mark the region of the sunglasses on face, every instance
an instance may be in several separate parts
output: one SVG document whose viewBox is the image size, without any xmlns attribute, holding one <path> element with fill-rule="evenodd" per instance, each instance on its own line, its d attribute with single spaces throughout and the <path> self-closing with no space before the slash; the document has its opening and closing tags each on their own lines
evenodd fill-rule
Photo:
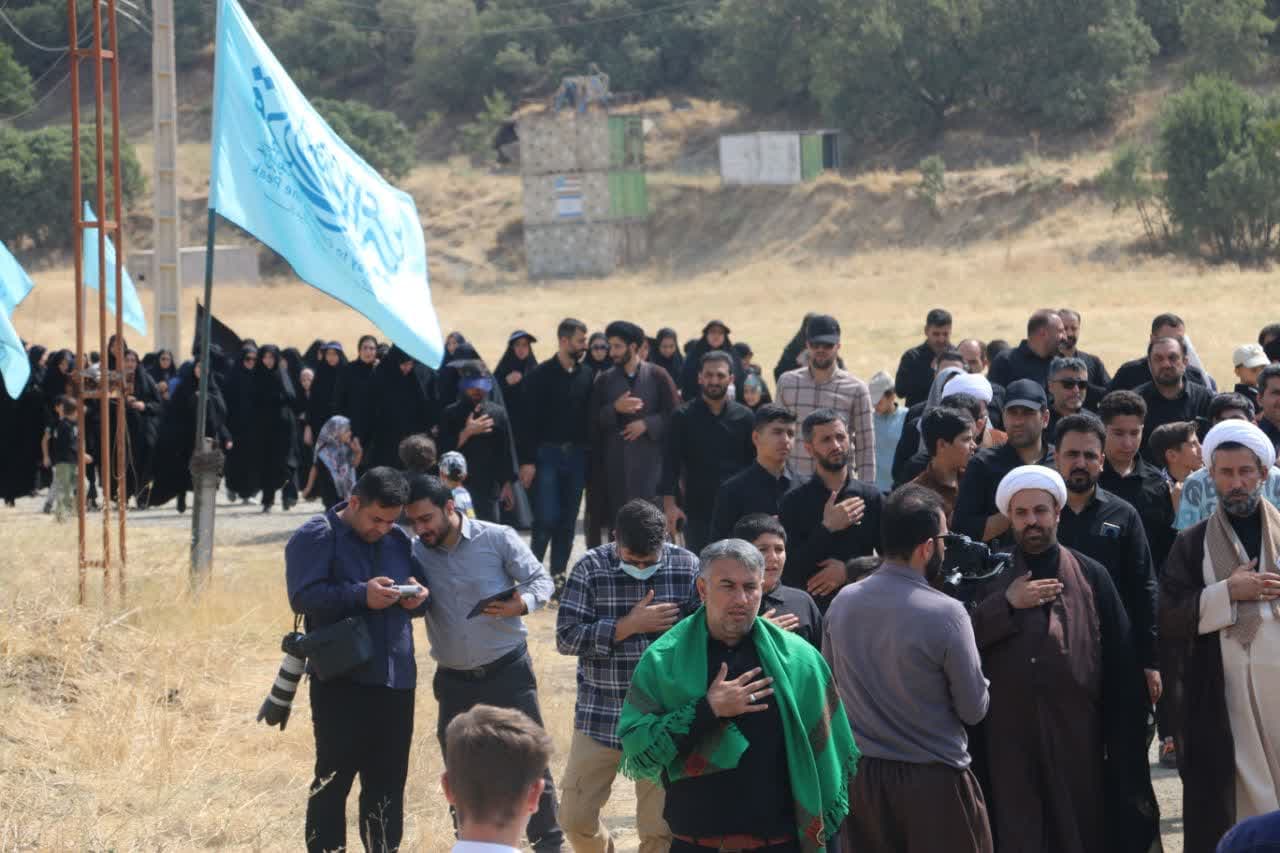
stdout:
<svg viewBox="0 0 1280 853">
<path fill-rule="evenodd" d="M 1074 389 L 1085 390 L 1088 386 L 1088 380 L 1068 380 L 1054 380 L 1065 389 L 1069 390 Z"/>
</svg>

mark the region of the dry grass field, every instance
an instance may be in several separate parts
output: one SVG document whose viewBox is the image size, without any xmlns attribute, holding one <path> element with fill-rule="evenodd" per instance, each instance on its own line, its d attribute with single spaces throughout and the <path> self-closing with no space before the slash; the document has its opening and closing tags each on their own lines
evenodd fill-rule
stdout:
<svg viewBox="0 0 1280 853">
<path fill-rule="evenodd" d="M 707 180 L 658 179 L 655 258 L 649 267 L 606 280 L 532 284 L 500 263 L 504 226 L 518 216 L 518 186 L 512 178 L 474 175 L 454 166 L 421 167 L 409 180 L 427 219 L 435 301 L 443 328 L 461 330 L 493 361 L 513 328 L 540 334 L 539 356 L 551 355 L 556 321 L 573 314 L 597 329 L 619 316 L 692 336 L 711 318 L 723 318 L 769 368 L 807 310 L 829 310 L 844 323 L 844 358 L 857 375 L 892 369 L 901 350 L 918 342 L 925 311 L 941 304 L 956 314 L 955 336 L 1019 340 L 1030 309 L 1068 305 L 1085 315 L 1081 345 L 1113 366 L 1144 351 L 1149 317 L 1164 309 L 1181 312 L 1210 371 L 1229 385 L 1231 349 L 1272 319 L 1272 274 L 1146 258 L 1130 251 L 1135 228 L 1075 185 L 1077 164 L 1065 164 L 1049 192 L 1028 189 L 1037 176 L 991 170 L 955 176 L 956 191 L 936 218 L 911 203 L 911 175 L 829 179 L 784 193 L 724 193 Z M 57 526 L 29 500 L 0 513 L 0 850 L 88 850 L 298 849 L 313 752 L 305 691 L 284 734 L 252 722 L 279 661 L 278 640 L 291 624 L 283 589 L 282 543 L 303 515 L 261 517 L 247 508 L 220 507 L 216 579 L 205 595 L 194 601 L 186 587 L 188 521 L 167 508 L 131 517 L 128 599 L 102 599 L 96 576 L 90 606 L 75 605 L 75 527 Z M 256 288 L 219 287 L 213 311 L 244 336 L 303 347 L 316 336 L 354 342 L 371 324 L 322 294 L 283 276 Z M 440 795 L 426 641 L 419 648 L 423 674 L 409 787 L 406 850 L 444 850 L 452 840 Z M 568 749 L 574 696 L 573 661 L 555 654 L 551 612 L 530 619 L 545 715 L 560 750 Z M 37 288 L 15 315 L 23 337 L 54 347 L 70 344 L 73 330 L 71 274 L 54 268 L 36 274 Z M 1179 850 L 1177 781 L 1159 773 L 1168 850 Z M 633 849 L 628 786 L 619 784 L 610 811 L 623 849 Z M 199 290 L 185 292 L 186 323 Z M 138 350 L 151 344 L 130 336 Z"/>
</svg>

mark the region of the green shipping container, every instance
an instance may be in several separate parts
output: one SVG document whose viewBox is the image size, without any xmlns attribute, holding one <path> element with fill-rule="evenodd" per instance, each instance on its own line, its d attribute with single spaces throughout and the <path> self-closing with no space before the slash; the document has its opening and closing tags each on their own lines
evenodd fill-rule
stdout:
<svg viewBox="0 0 1280 853">
<path fill-rule="evenodd" d="M 642 118 L 635 116 L 609 116 L 608 125 L 610 141 L 610 168 L 615 169 L 633 169 L 644 165 L 643 140 L 643 127 Z"/>
<path fill-rule="evenodd" d="M 646 175 L 641 171 L 610 171 L 609 176 L 610 202 L 610 215 L 612 219 L 643 219 L 649 216 Z"/>
<path fill-rule="evenodd" d="M 800 137 L 801 147 L 801 179 L 806 182 L 816 179 L 823 170 L 823 137 L 819 134 L 805 134 Z"/>
</svg>

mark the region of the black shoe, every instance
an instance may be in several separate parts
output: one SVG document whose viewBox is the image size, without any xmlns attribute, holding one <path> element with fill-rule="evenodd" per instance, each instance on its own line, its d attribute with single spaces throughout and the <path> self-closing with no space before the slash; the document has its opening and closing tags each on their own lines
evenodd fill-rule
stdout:
<svg viewBox="0 0 1280 853">
<path fill-rule="evenodd" d="M 184 514 L 186 510 L 186 492 L 178 493 L 176 500 L 177 502 L 177 510 L 180 514 Z"/>
<path fill-rule="evenodd" d="M 268 514 L 272 512 L 272 505 L 268 504 L 262 506 L 261 512 L 264 514 Z"/>
</svg>

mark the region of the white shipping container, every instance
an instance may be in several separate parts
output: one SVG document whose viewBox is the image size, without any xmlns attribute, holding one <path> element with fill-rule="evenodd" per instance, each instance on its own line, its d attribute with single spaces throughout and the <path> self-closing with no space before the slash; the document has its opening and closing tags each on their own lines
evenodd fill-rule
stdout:
<svg viewBox="0 0 1280 853">
<path fill-rule="evenodd" d="M 795 132 L 763 132 L 722 136 L 719 141 L 720 162 L 722 182 L 727 185 L 787 185 L 800 183 L 802 178 L 800 134 Z"/>
</svg>

